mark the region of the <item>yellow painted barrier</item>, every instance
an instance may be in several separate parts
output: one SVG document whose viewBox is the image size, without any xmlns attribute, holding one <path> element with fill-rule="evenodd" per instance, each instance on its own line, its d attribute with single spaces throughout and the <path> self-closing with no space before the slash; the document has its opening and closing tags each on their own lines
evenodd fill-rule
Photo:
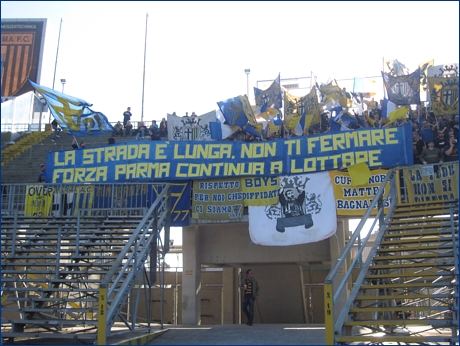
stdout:
<svg viewBox="0 0 460 346">
<path fill-rule="evenodd" d="M 325 302 L 324 300 L 325 308 L 325 330 L 326 344 L 330 345 L 334 345 L 334 322 L 333 299 L 332 284 L 324 284 L 324 292 Z"/>
<path fill-rule="evenodd" d="M 98 345 L 102 345 L 106 344 L 106 325 L 107 303 L 107 288 L 105 287 L 101 287 L 99 291 L 98 314 L 98 332 L 97 341 Z"/>
</svg>

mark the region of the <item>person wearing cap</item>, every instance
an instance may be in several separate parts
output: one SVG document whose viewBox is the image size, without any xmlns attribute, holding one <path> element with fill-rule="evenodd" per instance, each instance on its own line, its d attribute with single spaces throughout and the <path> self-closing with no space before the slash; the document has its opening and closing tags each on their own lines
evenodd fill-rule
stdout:
<svg viewBox="0 0 460 346">
<path fill-rule="evenodd" d="M 46 179 L 46 168 L 45 164 L 41 164 L 40 167 L 40 173 L 38 178 L 38 182 L 40 183 L 44 183 Z"/>
</svg>

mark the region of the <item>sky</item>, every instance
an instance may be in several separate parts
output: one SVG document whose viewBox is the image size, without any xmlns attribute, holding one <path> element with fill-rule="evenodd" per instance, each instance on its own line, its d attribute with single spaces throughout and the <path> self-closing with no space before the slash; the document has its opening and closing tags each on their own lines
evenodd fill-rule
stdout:
<svg viewBox="0 0 460 346">
<path fill-rule="evenodd" d="M 61 79 L 67 79 L 63 92 L 93 104 L 92 109 L 104 113 L 111 122 L 123 120 L 122 113 L 131 106 L 132 120 L 160 120 L 175 111 L 179 115 L 193 112 L 200 115 L 218 108 L 217 102 L 245 94 L 249 86 L 249 100 L 254 104 L 253 87 L 261 86 L 260 81 L 274 80 L 280 73 L 281 79 L 315 76 L 320 84 L 335 78 L 341 87 L 352 89 L 352 78 L 380 76 L 384 59 L 397 59 L 412 71 L 422 62 L 433 59 L 435 64 L 459 63 L 459 2 L 425 1 L 372 2 L 248 1 L 241 2 L 223 1 L 125 1 L 102 2 L 46 1 L 1 1 L 1 18 L 46 18 L 47 22 L 43 63 L 40 84 L 49 87 L 62 91 Z M 251 69 L 248 76 L 244 69 Z"/>
</svg>

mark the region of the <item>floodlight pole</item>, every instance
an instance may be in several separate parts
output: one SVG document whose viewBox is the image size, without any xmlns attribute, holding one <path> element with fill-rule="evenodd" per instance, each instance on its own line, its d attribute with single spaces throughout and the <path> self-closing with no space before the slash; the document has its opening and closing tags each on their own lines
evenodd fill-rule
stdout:
<svg viewBox="0 0 460 346">
<path fill-rule="evenodd" d="M 56 72 L 57 67 L 58 55 L 60 40 L 62 24 L 62 19 L 61 17 L 60 26 L 58 40 L 56 56 L 55 66 L 54 73 L 53 82 L 53 86 L 52 87 L 54 91 L 55 82 Z"/>
<path fill-rule="evenodd" d="M 146 15 L 146 19 L 145 38 L 144 57 L 143 79 L 143 81 L 142 98 L 141 117 L 141 122 L 143 122 L 144 110 L 144 98 L 145 80 L 145 74 L 146 56 L 147 37 L 147 30 L 148 12 Z"/>
<path fill-rule="evenodd" d="M 247 96 L 249 100 L 249 77 L 250 69 L 246 69 L 244 70 L 247 75 Z"/>
<path fill-rule="evenodd" d="M 60 40 L 62 24 L 62 19 L 61 17 L 60 26 L 58 40 L 56 56 L 55 66 L 54 73 L 52 89 L 54 90 L 55 83 L 56 71 L 57 67 L 58 55 Z M 49 117 L 49 122 L 51 122 L 51 111 Z"/>
</svg>

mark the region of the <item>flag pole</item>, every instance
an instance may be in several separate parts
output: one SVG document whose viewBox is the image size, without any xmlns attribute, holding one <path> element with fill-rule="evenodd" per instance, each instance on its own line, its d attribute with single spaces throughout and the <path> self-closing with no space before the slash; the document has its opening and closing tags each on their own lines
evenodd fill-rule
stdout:
<svg viewBox="0 0 460 346">
<path fill-rule="evenodd" d="M 146 56 L 147 37 L 147 30 L 148 12 L 146 15 L 146 19 L 145 38 L 144 55 L 144 59 L 143 78 L 142 99 L 141 118 L 141 122 L 143 122 L 144 110 L 144 98 L 145 80 L 145 74 Z"/>
<path fill-rule="evenodd" d="M 61 17 L 60 24 L 60 26 L 58 38 L 58 41 L 56 55 L 55 67 L 54 71 L 53 82 L 52 89 L 54 90 L 55 83 L 56 71 L 57 67 L 58 55 L 60 40 L 62 24 L 63 21 Z M 51 111 L 49 117 L 49 122 L 51 122 Z"/>
</svg>

